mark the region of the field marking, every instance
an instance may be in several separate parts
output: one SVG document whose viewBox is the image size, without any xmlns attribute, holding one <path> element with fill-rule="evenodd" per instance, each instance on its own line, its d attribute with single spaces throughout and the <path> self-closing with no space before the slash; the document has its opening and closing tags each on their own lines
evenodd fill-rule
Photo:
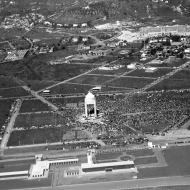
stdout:
<svg viewBox="0 0 190 190">
<path fill-rule="evenodd" d="M 0 90 L 3 90 L 15 88 L 21 87 L 23 86 L 16 86 L 14 87 L 10 87 L 4 88 L 0 88 Z"/>
<path fill-rule="evenodd" d="M 188 110 L 190 109 L 190 108 L 179 108 L 177 109 L 170 109 L 159 111 L 161 110 L 150 111 L 146 111 L 138 112 L 128 113 L 122 114 L 122 116 L 131 115 L 138 115 L 146 113 L 151 113 L 164 112 L 175 111 Z"/>
<path fill-rule="evenodd" d="M 149 79 L 155 79 L 155 80 L 159 78 L 157 77 L 158 78 L 151 77 L 147 77 L 141 76 L 143 77 L 137 76 L 121 76 L 124 78 L 136 78 Z"/>
</svg>

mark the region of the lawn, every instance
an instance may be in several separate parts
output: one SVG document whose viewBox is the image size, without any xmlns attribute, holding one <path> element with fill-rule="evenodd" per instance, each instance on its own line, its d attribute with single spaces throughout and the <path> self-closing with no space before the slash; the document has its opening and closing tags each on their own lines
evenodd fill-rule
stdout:
<svg viewBox="0 0 190 190">
<path fill-rule="evenodd" d="M 131 160 L 131 157 L 129 156 L 122 156 L 120 159 L 120 160 L 125 161 Z"/>
<path fill-rule="evenodd" d="M 108 83 L 107 84 L 108 86 L 117 87 L 133 88 L 139 89 L 140 88 L 144 87 L 149 84 L 153 82 L 155 80 L 151 79 L 137 78 L 136 78 L 123 77 L 119 78 L 115 80 Z"/>
<path fill-rule="evenodd" d="M 129 69 L 126 67 L 122 67 L 122 68 L 114 70 L 100 70 L 98 69 L 91 72 L 88 74 L 93 74 L 108 75 L 116 75 L 123 74 L 123 73 L 131 71 L 131 69 Z"/>
<path fill-rule="evenodd" d="M 179 147 L 167 149 L 162 151 L 162 152 L 167 163 L 172 169 L 176 174 L 177 175 L 190 175 L 190 164 L 189 160 L 190 156 L 190 146 L 187 146 L 183 147 Z"/>
<path fill-rule="evenodd" d="M 83 93 L 85 94 L 92 88 L 96 86 L 91 85 L 74 84 L 67 83 L 64 83 L 59 85 L 58 85 L 52 88 L 50 88 L 51 92 L 51 94 L 70 94 Z"/>
<path fill-rule="evenodd" d="M 12 87 L 21 86 L 19 84 L 15 82 L 12 78 L 3 76 L 0 76 L 0 89 L 3 88 L 8 88 Z"/>
<path fill-rule="evenodd" d="M 156 85 L 151 87 L 152 88 L 147 89 L 147 91 L 162 90 L 166 90 L 181 89 L 186 89 L 190 88 L 190 80 L 185 80 L 171 79 L 167 79 L 162 81 Z"/>
<path fill-rule="evenodd" d="M 47 87 L 55 84 L 59 82 L 53 81 L 41 81 L 35 80 L 37 81 L 33 80 L 34 81 L 30 80 L 26 80 L 24 81 L 32 90 L 37 91 L 38 91 Z"/>
<path fill-rule="evenodd" d="M 157 67 L 178 67 L 182 65 L 187 62 L 187 59 L 175 59 L 177 60 L 173 60 L 169 63 L 164 62 L 161 64 L 149 64 L 150 66 Z"/>
<path fill-rule="evenodd" d="M 98 154 L 97 153 L 96 158 L 97 162 L 99 160 L 106 160 L 115 159 L 123 154 L 121 153 L 109 153 L 107 154 Z"/>
<path fill-rule="evenodd" d="M 89 90 L 96 86 L 97 85 L 88 85 L 76 84 L 68 83 L 65 83 L 58 85 L 54 87 L 50 88 L 51 92 L 51 94 L 75 94 L 80 93 L 84 94 L 88 93 Z M 129 91 L 132 89 L 128 89 L 123 87 L 115 87 L 105 86 L 107 87 L 102 87 L 102 90 L 99 92 L 115 91 L 124 91 L 129 90 Z"/>
<path fill-rule="evenodd" d="M 19 131 L 13 131 L 10 136 L 8 143 L 8 146 L 15 146 L 24 145 L 37 144 L 49 142 L 49 143 L 56 142 L 60 142 L 62 139 L 63 134 L 66 130 L 67 129 L 59 128 L 55 128 L 51 127 L 53 128 L 41 129 L 34 129 Z"/>
<path fill-rule="evenodd" d="M 137 189 L 139 190 L 190 190 L 190 186 L 188 185 L 182 185 L 180 186 L 168 186 L 154 187 L 140 188 Z M 125 190 L 137 190 L 135 189 L 122 189 Z"/>
<path fill-rule="evenodd" d="M 9 75 L 13 75 L 25 81 L 29 81 L 28 85 L 29 84 L 31 84 L 31 81 L 61 81 L 74 77 L 78 75 L 94 68 L 94 66 L 93 65 L 79 64 L 66 64 L 48 65 L 49 61 L 53 61 L 59 58 L 57 57 L 62 58 L 66 56 L 73 55 L 75 52 L 68 50 L 61 50 L 55 52 L 46 54 L 42 54 L 35 56 L 26 58 L 22 60 L 15 61 L 7 63 L 2 63 L 0 66 L 0 70 L 5 73 L 8 73 Z"/>
<path fill-rule="evenodd" d="M 116 88 L 107 86 L 106 87 L 102 87 L 101 93 L 102 92 L 110 92 L 108 91 L 114 92 L 118 92 L 123 91 L 128 92 L 132 90 L 130 89 L 129 89 L 122 87 L 114 87 Z"/>
<path fill-rule="evenodd" d="M 144 158 L 137 158 L 134 160 L 134 164 L 137 165 L 146 164 L 157 163 L 158 161 L 156 157 L 146 157 Z"/>
<path fill-rule="evenodd" d="M 160 123 L 150 124 L 147 123 L 146 127 L 142 126 L 139 126 L 139 129 L 142 129 L 142 132 L 146 133 L 150 132 L 148 133 L 155 131 L 153 132 L 158 132 L 163 129 L 167 127 L 165 126 L 167 126 L 172 122 L 167 120 L 167 119 L 160 121 Z"/>
<path fill-rule="evenodd" d="M 6 180 L 1 180 L 1 189 L 5 190 L 16 189 L 22 189 L 35 188 L 40 189 L 40 187 L 50 187 L 51 185 L 51 181 L 52 183 L 51 177 L 49 178 L 44 178 L 46 179 L 41 178 L 40 180 L 38 179 L 27 180 L 25 179 L 9 179 L 8 181 Z"/>
<path fill-rule="evenodd" d="M 150 156 L 154 155 L 154 152 L 150 149 L 141 149 L 143 150 L 139 150 L 127 151 L 126 154 L 131 155 L 135 157 L 137 157 Z"/>
<path fill-rule="evenodd" d="M 81 76 L 69 81 L 69 82 L 73 83 L 84 84 L 97 85 L 101 85 L 105 83 L 105 82 L 115 78 L 116 77 L 108 76 L 92 75 L 85 75 Z"/>
<path fill-rule="evenodd" d="M 73 103 L 79 104 L 79 103 L 83 102 L 84 104 L 84 97 L 73 97 L 69 98 L 70 97 L 66 98 L 50 98 L 52 99 L 49 98 L 48 100 L 55 104 L 65 107 L 63 106 L 66 106 L 66 104 Z"/>
<path fill-rule="evenodd" d="M 5 149 L 3 152 L 4 155 L 11 155 L 15 156 L 12 154 L 19 154 L 31 152 L 35 153 L 36 152 L 41 152 L 46 150 L 46 146 L 38 146 L 34 147 L 28 147 L 24 148 L 26 147 L 20 148 L 12 148 L 14 149 L 8 148 L 10 149 Z"/>
<path fill-rule="evenodd" d="M 190 70 L 182 70 L 173 75 L 170 79 L 177 79 L 186 80 L 190 80 Z"/>
<path fill-rule="evenodd" d="M 62 124 L 60 125 L 65 125 L 67 122 L 67 117 L 62 117 L 58 114 L 55 114 L 51 112 L 47 113 L 42 113 L 20 114 L 18 115 L 15 122 L 14 128 L 18 128 L 29 129 L 33 126 L 40 127 L 42 127 L 46 125 L 50 125 L 54 126 L 55 124 L 57 125 Z M 68 116 L 69 118 L 69 113 Z"/>
<path fill-rule="evenodd" d="M 5 122 L 5 121 L 8 117 L 10 113 L 11 106 L 14 101 L 13 99 L 8 99 L 6 100 L 0 100 L 0 129 L 1 129 Z"/>
<path fill-rule="evenodd" d="M 20 113 L 33 112 L 48 111 L 50 111 L 50 108 L 45 104 L 39 100 L 37 99 L 33 100 L 24 100 L 22 103 L 22 105 L 20 109 Z"/>
<path fill-rule="evenodd" d="M 172 71 L 172 69 L 159 69 L 153 73 L 144 72 L 146 71 L 143 69 L 136 69 L 138 70 L 134 70 L 133 72 L 129 72 L 131 73 L 124 75 L 126 76 L 130 76 L 145 77 L 150 77 L 157 78 L 167 74 L 168 73 Z"/>
<path fill-rule="evenodd" d="M 19 97 L 26 96 L 30 95 L 28 92 L 21 87 L 17 87 L 17 88 L 4 89 L 0 89 L 0 96 L 8 98 L 6 97 Z"/>
<path fill-rule="evenodd" d="M 144 168 L 140 168 L 138 169 L 139 173 L 138 174 L 138 178 L 153 178 L 157 177 L 176 176 L 181 176 L 190 175 L 190 164 L 189 160 L 190 154 L 190 146 L 186 146 L 184 147 L 175 147 L 163 150 L 162 152 L 165 159 L 168 165 L 167 167 L 162 167 Z"/>
<path fill-rule="evenodd" d="M 23 171 L 31 169 L 30 168 L 30 164 L 25 164 L 27 165 L 19 165 L 9 166 L 5 166 L 1 165 L 3 166 L 0 165 L 0 173 L 8 172 L 19 171 Z"/>
</svg>

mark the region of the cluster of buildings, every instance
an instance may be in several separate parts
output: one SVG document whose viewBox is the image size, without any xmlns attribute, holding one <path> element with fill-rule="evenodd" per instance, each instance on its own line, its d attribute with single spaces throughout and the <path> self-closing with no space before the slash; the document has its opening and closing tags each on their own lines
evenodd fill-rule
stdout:
<svg viewBox="0 0 190 190">
<path fill-rule="evenodd" d="M 6 59 L 5 57 L 4 61 L 12 61 L 19 60 L 25 58 L 26 55 L 28 51 L 28 49 L 24 49 L 26 50 L 13 50 L 6 52 L 8 53 Z"/>
<path fill-rule="evenodd" d="M 52 27 L 65 28 L 84 28 L 88 27 L 88 23 L 87 22 L 83 23 L 76 23 L 72 24 L 64 23 L 65 24 L 50 22 L 52 21 L 45 21 L 42 23 L 46 26 Z"/>
<path fill-rule="evenodd" d="M 20 16 L 20 14 L 13 14 L 10 16 L 5 17 L 4 21 L 2 22 L 1 23 L 1 27 L 6 29 L 8 28 L 12 28 L 16 27 L 18 28 L 22 28 L 26 30 L 30 30 L 34 25 L 35 22 L 38 23 L 42 22 L 45 18 L 43 15 L 35 13 L 30 13 L 25 16 Z"/>
<path fill-rule="evenodd" d="M 157 37 L 153 37 L 149 38 L 149 40 L 147 44 L 141 52 L 141 57 L 145 59 L 150 57 L 165 58 L 189 58 L 190 56 L 190 50 L 189 37 L 175 35 L 174 38 L 176 37 L 179 39 L 176 41 L 172 40 L 173 37 L 171 36 Z"/>
<path fill-rule="evenodd" d="M 111 162 L 109 161 L 102 163 L 100 163 L 96 162 L 95 156 L 95 152 L 92 148 L 92 150 L 87 152 L 87 163 L 81 163 L 78 158 L 74 158 L 66 159 L 62 158 L 58 159 L 44 159 L 42 154 L 38 155 L 35 156 L 36 162 L 35 164 L 32 164 L 29 170 L 10 172 L 0 173 L 0 177 L 2 178 L 17 177 L 22 177 L 30 179 L 48 178 L 49 172 L 51 170 L 56 167 L 62 166 L 60 167 L 64 168 L 64 177 L 83 176 L 91 174 L 91 175 L 98 174 L 102 174 L 119 172 L 132 173 L 138 173 L 137 169 L 135 166 L 134 162 L 130 160 L 126 161 Z"/>
<path fill-rule="evenodd" d="M 173 35 L 190 35 L 190 26 L 188 25 L 175 25 L 171 26 L 165 26 L 149 27 L 142 27 L 139 32 L 140 36 L 145 37 L 157 36 L 168 35 L 172 34 Z"/>
<path fill-rule="evenodd" d="M 97 49 L 99 50 L 95 50 L 83 51 L 79 52 L 79 56 L 88 57 L 94 57 L 105 56 L 109 53 L 110 53 L 111 50 L 107 49 Z"/>
<path fill-rule="evenodd" d="M 102 66 L 97 69 L 101 70 L 117 70 L 125 66 L 123 65 L 114 65 L 110 66 Z"/>
</svg>

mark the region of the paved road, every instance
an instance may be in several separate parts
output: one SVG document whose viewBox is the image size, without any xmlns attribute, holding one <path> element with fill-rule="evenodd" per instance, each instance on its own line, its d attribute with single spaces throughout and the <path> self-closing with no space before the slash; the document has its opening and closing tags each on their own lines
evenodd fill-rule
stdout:
<svg viewBox="0 0 190 190">
<path fill-rule="evenodd" d="M 70 78 L 61 82 L 58 83 L 45 88 L 45 89 L 40 90 L 37 92 L 41 92 L 46 89 L 50 89 L 61 84 L 68 82 L 72 80 L 81 76 L 86 75 L 92 71 L 98 69 L 100 66 L 97 66 L 99 67 L 90 70 L 86 72 L 76 76 L 72 78 Z M 115 60 L 109 63 L 106 62 L 102 64 L 101 67 L 104 66 L 108 65 L 108 64 L 116 62 L 118 60 Z"/>
<path fill-rule="evenodd" d="M 190 185 L 190 177 L 164 177 L 162 178 L 156 178 L 142 179 L 119 181 L 112 181 L 104 182 L 92 183 L 84 184 L 72 185 L 68 185 L 57 187 L 44 187 L 43 190 L 90 190 L 115 190 L 131 188 L 140 188 L 151 187 L 166 186 L 185 185 Z M 29 190 L 40 190 L 40 188 L 32 188 Z"/>
<path fill-rule="evenodd" d="M 59 108 L 47 100 L 43 97 L 41 96 L 36 92 L 32 90 L 28 87 L 26 86 L 22 86 L 22 88 L 23 88 L 38 99 L 40 100 L 47 105 L 53 109 L 51 110 L 57 111 L 58 109 Z"/>
<path fill-rule="evenodd" d="M 16 104 L 14 109 L 12 115 L 8 124 L 2 140 L 1 143 L 1 147 L 2 149 L 6 147 L 12 130 L 17 116 L 19 112 L 20 108 L 22 104 L 22 100 L 20 99 L 19 99 Z"/>
</svg>

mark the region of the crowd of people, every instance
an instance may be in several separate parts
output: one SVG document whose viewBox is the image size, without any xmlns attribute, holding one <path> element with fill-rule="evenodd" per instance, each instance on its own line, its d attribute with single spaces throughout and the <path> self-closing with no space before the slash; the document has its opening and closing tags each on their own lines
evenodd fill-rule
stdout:
<svg viewBox="0 0 190 190">
<path fill-rule="evenodd" d="M 51 118 L 52 127 L 58 126 L 65 131 L 72 129 L 84 130 L 87 131 L 87 134 L 90 134 L 94 137 L 103 137 L 103 140 L 110 140 L 110 142 L 117 138 L 120 139 L 126 136 L 140 134 L 149 133 L 156 134 L 161 133 L 161 134 L 166 132 L 172 128 L 180 128 L 184 123 L 190 114 L 190 91 L 186 90 L 178 90 L 174 91 L 163 91 L 151 92 L 137 93 L 126 95 L 121 95 L 97 96 L 97 108 L 99 109 L 99 113 L 103 115 L 101 122 L 88 122 L 88 120 L 84 123 L 80 122 L 79 117 L 84 114 L 84 106 L 80 106 L 76 108 L 71 108 L 62 110 L 59 114 L 55 114 L 51 113 L 51 115 L 57 118 L 56 120 Z M 35 125 L 39 124 L 37 117 L 31 124 Z M 27 125 L 23 126 L 23 119 L 21 124 L 18 126 L 27 128 Z M 45 125 L 46 121 L 41 122 L 41 125 Z M 73 139 L 77 141 L 82 139 Z M 61 140 L 65 139 L 60 137 L 60 141 Z M 64 137 L 65 132 L 63 132 Z M 18 121 L 15 123 L 18 124 Z"/>
<path fill-rule="evenodd" d="M 97 101 L 97 106 L 100 112 L 104 114 L 104 118 L 103 122 L 99 123 L 90 123 L 85 124 L 85 128 L 87 128 L 90 132 L 98 134 L 108 134 L 111 136 L 118 136 L 123 135 L 126 133 L 153 133 L 166 132 L 170 129 L 175 127 L 180 128 L 180 122 L 189 116 L 190 110 L 189 106 L 190 104 L 190 100 L 188 97 L 190 93 L 188 90 L 178 90 L 174 91 L 162 91 L 146 93 L 128 95 L 124 95 L 120 97 L 114 96 L 106 96 Z M 80 109 L 80 115 L 82 112 L 81 107 Z M 83 123 L 79 125 L 84 125 Z"/>
</svg>

